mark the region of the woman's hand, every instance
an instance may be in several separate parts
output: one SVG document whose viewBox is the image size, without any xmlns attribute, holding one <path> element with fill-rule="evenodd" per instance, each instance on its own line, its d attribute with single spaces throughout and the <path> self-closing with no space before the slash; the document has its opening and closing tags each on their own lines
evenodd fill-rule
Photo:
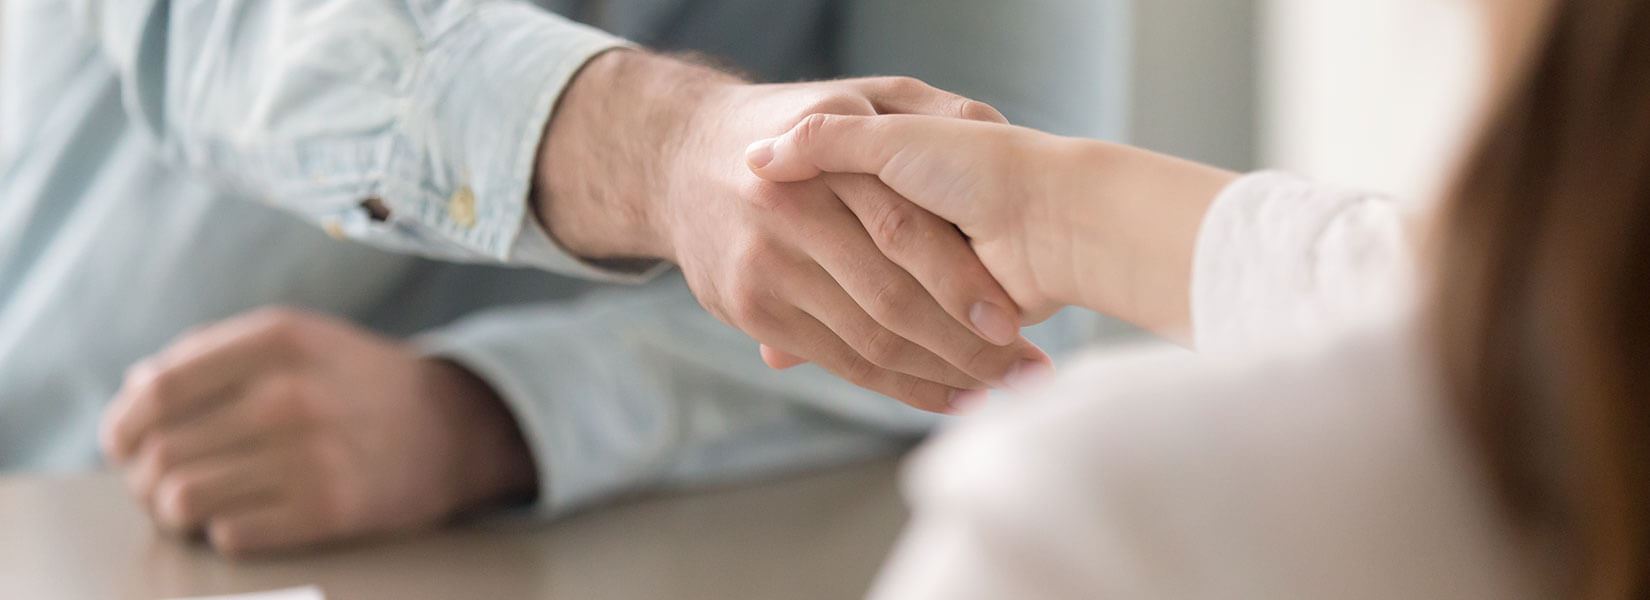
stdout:
<svg viewBox="0 0 1650 600">
<path fill-rule="evenodd" d="M 919 116 L 856 117 L 812 115 L 781 137 L 757 142 L 746 151 L 750 168 L 759 176 L 779 183 L 807 180 L 825 173 L 871 173 L 917 206 L 957 225 L 970 239 L 982 262 L 1021 308 L 1028 323 L 1040 321 L 1063 305 L 1078 305 L 1118 317 L 1170 337 L 1185 339 L 1189 318 L 1189 280 L 1197 230 L 1210 201 L 1236 177 L 1232 173 L 1128 147 L 1061 137 L 1012 126 Z M 872 232 L 909 217 L 892 205 L 865 224 Z"/>
<path fill-rule="evenodd" d="M 824 173 L 865 173 L 879 176 L 891 189 L 913 201 L 911 205 L 890 205 L 864 223 L 869 231 L 887 230 L 914 217 L 906 211 L 926 210 L 956 225 L 969 237 L 978 255 L 1020 308 L 1026 323 L 1041 322 L 1072 299 L 1062 285 L 1041 272 L 1065 257 L 1033 247 L 1050 241 L 1055 232 L 1045 231 L 1046 207 L 1037 206 L 1051 194 L 1038 188 L 1049 183 L 1048 179 L 1024 175 L 1047 171 L 1035 167 L 1057 152 L 1058 138 L 1026 129 L 942 119 L 842 119 L 815 114 L 781 137 L 752 144 L 746 156 L 754 173 L 773 182 L 807 181 Z"/>
</svg>

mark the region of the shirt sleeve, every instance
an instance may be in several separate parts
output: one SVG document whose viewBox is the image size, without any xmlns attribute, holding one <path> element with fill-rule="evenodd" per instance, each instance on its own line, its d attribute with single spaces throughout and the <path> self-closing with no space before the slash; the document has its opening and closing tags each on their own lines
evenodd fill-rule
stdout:
<svg viewBox="0 0 1650 600">
<path fill-rule="evenodd" d="M 420 337 L 424 353 L 457 362 L 491 384 L 517 420 L 534 456 L 541 484 L 535 515 L 552 518 L 630 492 L 736 481 L 896 453 L 909 447 L 942 419 L 850 385 L 810 366 L 779 373 L 762 365 L 753 341 L 702 312 L 680 279 L 669 278 L 640 289 L 607 290 L 568 304 L 528 306 L 485 313 Z"/>
<path fill-rule="evenodd" d="M 1200 352 L 1245 349 L 1258 340 L 1285 335 L 1309 334 L 1341 322 L 1385 315 L 1406 305 L 1414 291 L 1414 265 L 1401 204 L 1388 197 L 1321 185 L 1282 173 L 1266 172 L 1244 176 L 1221 193 L 1205 216 L 1195 251 L 1191 298 L 1195 343 Z"/>
<path fill-rule="evenodd" d="M 569 254 L 548 237 L 528 205 L 538 148 L 549 117 L 564 88 L 589 59 L 626 42 L 515 0 L 298 0 L 278 2 L 237 2 L 217 0 L 70 0 L 120 75 L 125 106 L 133 121 L 154 138 L 164 159 L 205 177 L 223 189 L 290 209 L 333 234 L 393 250 L 455 261 L 501 263 L 535 267 L 584 278 L 625 281 L 644 279 L 658 270 L 657 265 L 593 265 Z M 366 201 L 377 200 L 388 211 L 368 211 Z"/>
</svg>

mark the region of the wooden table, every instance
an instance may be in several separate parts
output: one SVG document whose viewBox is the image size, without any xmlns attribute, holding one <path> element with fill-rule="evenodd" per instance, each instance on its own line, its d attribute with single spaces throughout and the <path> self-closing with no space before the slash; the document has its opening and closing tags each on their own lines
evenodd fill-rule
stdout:
<svg viewBox="0 0 1650 600">
<path fill-rule="evenodd" d="M 0 477 L 0 599 L 152 599 L 266 590 L 310 584 L 320 585 L 329 600 L 453 598 L 640 599 L 845 599 L 862 597 L 906 519 L 896 491 L 894 461 L 883 461 L 757 485 L 642 499 L 549 524 L 514 521 L 467 525 L 400 539 L 354 544 L 291 557 L 237 561 L 222 558 L 206 547 L 158 535 L 110 474 L 62 478 Z"/>
</svg>

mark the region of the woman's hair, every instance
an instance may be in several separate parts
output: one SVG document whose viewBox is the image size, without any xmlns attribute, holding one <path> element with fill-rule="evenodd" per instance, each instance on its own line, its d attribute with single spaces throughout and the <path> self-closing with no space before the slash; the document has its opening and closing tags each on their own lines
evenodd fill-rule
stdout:
<svg viewBox="0 0 1650 600">
<path fill-rule="evenodd" d="M 1554 0 L 1546 33 L 1520 81 L 1512 85 L 1460 175 L 1438 231 L 1441 251 L 1433 327 L 1441 338 L 1445 371 L 1463 423 L 1477 442 L 1512 514 L 1537 538 L 1558 541 L 1557 555 L 1567 558 L 1564 583 L 1575 598 L 1650 598 L 1650 318 L 1650 0 Z"/>
</svg>

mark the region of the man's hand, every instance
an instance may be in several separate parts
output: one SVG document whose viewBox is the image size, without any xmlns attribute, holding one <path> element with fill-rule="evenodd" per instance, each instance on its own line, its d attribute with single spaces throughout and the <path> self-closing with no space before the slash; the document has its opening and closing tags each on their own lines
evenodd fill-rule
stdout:
<svg viewBox="0 0 1650 600">
<path fill-rule="evenodd" d="M 657 257 L 678 263 L 699 300 L 711 313 L 780 352 L 763 352 L 770 364 L 781 368 L 795 363 L 787 354 L 812 361 L 857 384 L 927 410 L 948 411 L 965 391 L 1003 383 L 1019 370 L 1043 369 L 1048 357 L 1018 335 L 1020 310 L 984 268 L 956 228 L 899 197 L 872 176 L 846 175 L 787 185 L 763 181 L 743 167 L 744 150 L 752 141 L 780 134 L 810 114 L 918 113 L 1001 122 L 1002 116 L 989 107 L 902 77 L 790 85 L 747 85 L 712 70 L 637 52 L 614 52 L 595 59 L 569 88 L 548 131 L 539 169 L 538 210 L 552 235 L 573 252 L 591 258 Z"/>
<path fill-rule="evenodd" d="M 466 508 L 531 495 L 537 486 L 532 459 L 511 416 L 485 384 L 458 366 L 422 358 L 397 344 L 333 320 L 284 310 L 264 310 L 197 330 L 132 369 L 103 422 L 102 442 L 109 459 L 124 468 L 129 488 L 163 528 L 186 536 L 202 532 L 219 551 L 235 555 L 295 548 L 340 539 L 407 530 L 435 524 Z"/>
</svg>

